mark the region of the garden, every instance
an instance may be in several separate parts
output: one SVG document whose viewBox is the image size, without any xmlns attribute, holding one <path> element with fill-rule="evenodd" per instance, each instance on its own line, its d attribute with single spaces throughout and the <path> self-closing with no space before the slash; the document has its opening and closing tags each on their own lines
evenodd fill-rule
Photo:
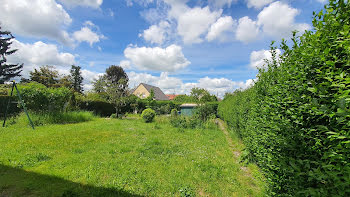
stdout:
<svg viewBox="0 0 350 197">
<path fill-rule="evenodd" d="M 313 30 L 302 33 L 294 32 L 291 40 L 282 40 L 279 46 L 272 42 L 270 49 L 272 56 L 260 69 L 254 84 L 246 89 L 227 93 L 222 101 L 204 89 L 194 87 L 189 95 L 181 95 L 170 101 L 155 101 L 154 92 L 143 100 L 132 94 L 128 86 L 128 77 L 121 66 L 110 66 L 105 73 L 95 80 L 91 91 L 83 91 L 80 66 L 72 66 L 70 75 L 60 76 L 54 68 L 46 65 L 29 73 L 29 79 L 22 78 L 18 88 L 30 118 L 26 116 L 16 91 L 10 96 L 11 84 L 0 84 L 0 121 L 7 114 L 6 126 L 0 128 L 0 196 L 350 196 L 350 60 L 350 2 L 342 0 L 330 0 L 323 10 L 314 14 Z M 182 103 L 197 103 L 192 116 L 178 115 Z M 29 125 L 33 123 L 34 129 Z"/>
</svg>

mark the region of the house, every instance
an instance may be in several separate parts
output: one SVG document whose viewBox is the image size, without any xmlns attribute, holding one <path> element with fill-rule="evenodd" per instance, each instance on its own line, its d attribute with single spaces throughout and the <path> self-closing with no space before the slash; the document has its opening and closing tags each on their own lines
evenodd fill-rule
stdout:
<svg viewBox="0 0 350 197">
<path fill-rule="evenodd" d="M 179 95 L 172 94 L 166 94 L 166 96 L 170 99 L 168 100 L 173 100 Z"/>
<path fill-rule="evenodd" d="M 133 90 L 132 94 L 136 95 L 137 96 L 142 99 L 143 99 L 147 98 L 150 94 L 152 89 L 153 89 L 154 95 L 154 99 L 157 100 L 169 100 L 169 99 L 162 91 L 159 87 L 149 85 L 144 83 L 140 83 L 139 86 L 138 86 Z"/>
</svg>

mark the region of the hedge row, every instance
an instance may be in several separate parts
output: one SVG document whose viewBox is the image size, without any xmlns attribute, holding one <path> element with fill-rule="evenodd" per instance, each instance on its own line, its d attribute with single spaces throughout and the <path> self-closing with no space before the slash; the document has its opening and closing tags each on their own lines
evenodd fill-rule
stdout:
<svg viewBox="0 0 350 197">
<path fill-rule="evenodd" d="M 10 96 L 8 96 L 0 95 L 0 118 L 1 120 L 4 116 L 4 114 L 6 110 Z M 20 112 L 20 108 L 17 107 L 17 104 L 11 103 L 9 108 L 8 113 L 10 115 L 15 114 L 19 112 Z M 11 98 L 12 101 L 16 101 L 15 100 L 14 96 L 13 98 Z"/>
<path fill-rule="evenodd" d="M 280 59 L 276 58 L 267 64 L 267 68 L 259 72 L 258 79 L 254 86 L 250 89 L 227 96 L 219 106 L 219 115 L 228 122 L 235 132 L 240 134 L 249 152 L 249 158 L 258 164 L 263 171 L 270 185 L 270 195 L 275 196 L 350 196 L 350 77 L 350 8 L 349 1 L 339 0 L 330 0 L 324 11 L 314 16 L 313 24 L 316 31 L 304 33 L 300 38 L 292 37 L 293 47 L 288 47 L 283 41 L 281 45 L 282 54 Z"/>
</svg>

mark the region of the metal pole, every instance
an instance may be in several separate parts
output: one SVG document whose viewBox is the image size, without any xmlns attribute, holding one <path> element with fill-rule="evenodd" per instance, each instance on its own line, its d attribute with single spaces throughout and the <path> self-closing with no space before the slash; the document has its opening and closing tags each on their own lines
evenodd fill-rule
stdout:
<svg viewBox="0 0 350 197">
<path fill-rule="evenodd" d="M 14 87 L 15 87 L 19 98 L 21 102 L 23 108 L 25 112 L 30 123 L 32 128 L 34 129 L 34 125 L 31 119 L 30 118 L 25 106 L 20 94 L 20 93 L 14 81 Z"/>
<path fill-rule="evenodd" d="M 11 98 L 13 94 L 14 87 L 15 81 L 13 81 L 12 89 L 11 92 L 8 102 L 7 107 L 5 113 L 4 122 L 3 123 L 3 127 L 5 127 L 6 122 L 7 114 L 10 104 Z"/>
</svg>

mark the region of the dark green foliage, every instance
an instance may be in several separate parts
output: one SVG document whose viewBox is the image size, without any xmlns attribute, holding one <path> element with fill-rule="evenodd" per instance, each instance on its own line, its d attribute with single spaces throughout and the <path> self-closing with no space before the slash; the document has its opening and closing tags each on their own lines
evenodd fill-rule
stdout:
<svg viewBox="0 0 350 197">
<path fill-rule="evenodd" d="M 59 83 L 59 75 L 57 70 L 52 66 L 43 66 L 39 68 L 41 69 L 34 69 L 34 71 L 31 71 L 30 74 L 30 81 L 33 81 L 44 85 L 47 87 L 57 87 Z"/>
<path fill-rule="evenodd" d="M 81 67 L 79 66 L 72 65 L 71 68 L 70 72 L 71 84 L 74 91 L 81 93 L 83 92 L 83 88 L 82 85 L 83 79 L 81 71 Z"/>
<path fill-rule="evenodd" d="M 149 123 L 153 121 L 156 115 L 155 111 L 149 108 L 144 110 L 143 111 L 141 115 L 141 116 L 146 123 Z"/>
<path fill-rule="evenodd" d="M 348 1 L 338 0 L 340 1 L 331 0 L 324 10 L 315 15 L 313 22 L 315 32 L 307 32 L 298 39 L 295 35 L 292 39 L 293 47 L 288 47 L 283 40 L 281 47 L 283 53 L 279 60 L 275 57 L 273 61 L 269 62 L 267 68 L 259 72 L 258 80 L 252 89 L 226 96 L 224 100 L 219 107 L 219 115 L 226 120 L 233 129 L 241 135 L 250 154 L 250 158 L 258 164 L 264 172 L 270 185 L 270 195 L 277 196 L 350 196 L 350 101 L 350 5 Z"/>
<path fill-rule="evenodd" d="M 23 66 L 23 64 L 6 64 L 7 61 L 6 56 L 8 56 L 16 52 L 17 50 L 18 49 L 11 50 L 10 44 L 11 45 L 12 44 L 11 40 L 15 38 L 14 37 L 9 31 L 2 31 L 0 25 L 0 84 L 2 84 L 6 81 L 8 81 L 12 78 L 17 76 L 21 76 L 20 74 L 22 70 Z"/>
<path fill-rule="evenodd" d="M 8 96 L 0 95 L 0 119 L 3 119 L 4 118 L 4 114 L 7 106 L 8 105 L 8 101 L 10 97 L 11 96 Z M 19 112 L 20 112 L 20 108 L 17 107 L 19 106 L 15 105 L 17 104 L 11 103 L 9 108 L 8 110 L 8 114 L 11 115 L 15 114 Z M 14 96 L 10 99 L 13 101 L 16 101 L 16 98 Z"/>
<path fill-rule="evenodd" d="M 79 101 L 78 104 L 79 109 L 87 111 L 91 111 L 95 113 L 94 114 L 105 117 L 108 116 L 109 116 L 114 113 L 115 113 L 115 109 L 113 105 L 105 101 L 93 100 L 85 100 L 83 101 Z"/>
<path fill-rule="evenodd" d="M 203 104 L 196 107 L 194 111 L 194 116 L 202 121 L 206 121 L 212 117 L 216 117 L 217 113 L 217 111 L 218 103 L 205 103 L 207 104 Z"/>
</svg>

